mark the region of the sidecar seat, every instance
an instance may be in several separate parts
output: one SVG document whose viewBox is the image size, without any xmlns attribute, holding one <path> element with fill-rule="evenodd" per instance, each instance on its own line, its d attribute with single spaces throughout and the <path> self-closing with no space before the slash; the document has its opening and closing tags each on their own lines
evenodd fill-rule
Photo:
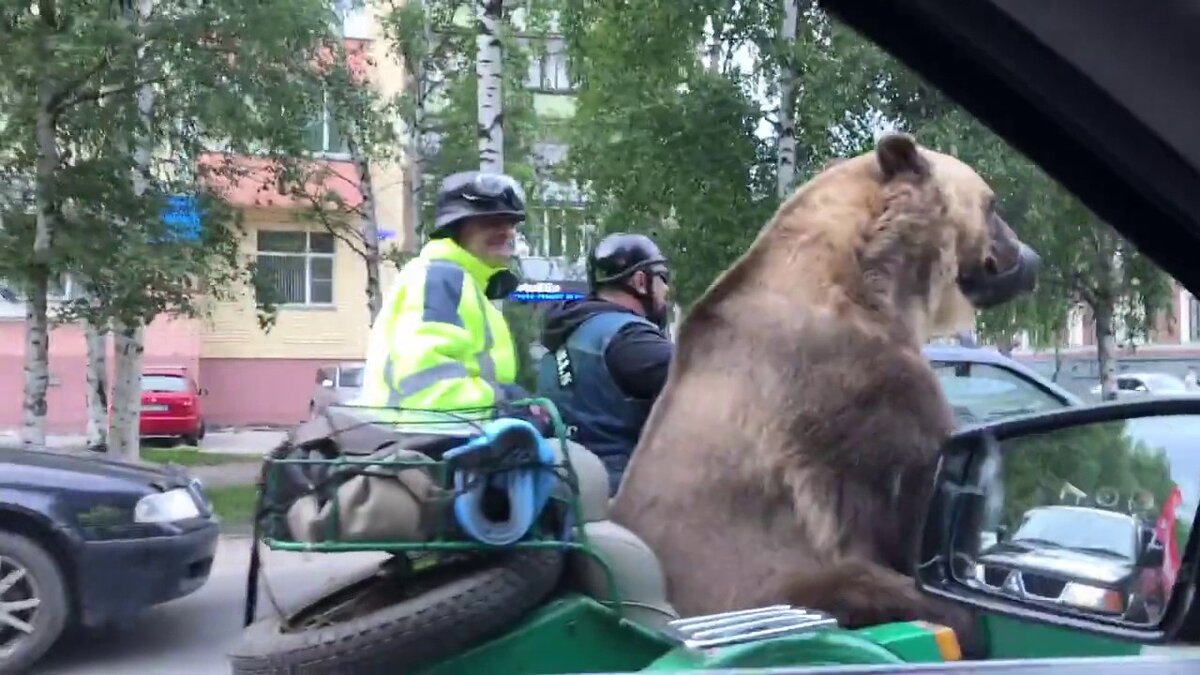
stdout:
<svg viewBox="0 0 1200 675">
<path fill-rule="evenodd" d="M 604 560 L 611 570 L 620 596 L 622 614 L 632 620 L 652 628 L 660 629 L 679 616 L 667 599 L 665 576 L 661 564 L 653 550 L 633 532 L 609 519 L 609 482 L 606 468 L 598 457 L 581 445 L 568 443 L 568 453 L 578 478 L 583 529 L 591 546 Z M 568 562 L 568 581 L 570 585 L 600 602 L 608 602 L 611 598 L 608 581 L 603 568 L 593 557 L 578 551 L 573 551 Z M 559 443 L 551 441 L 557 449 Z"/>
</svg>

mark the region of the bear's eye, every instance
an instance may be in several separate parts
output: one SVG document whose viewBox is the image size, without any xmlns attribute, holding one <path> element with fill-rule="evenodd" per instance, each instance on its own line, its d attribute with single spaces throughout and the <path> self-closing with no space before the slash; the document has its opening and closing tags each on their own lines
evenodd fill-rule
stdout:
<svg viewBox="0 0 1200 675">
<path fill-rule="evenodd" d="M 996 199 L 994 195 L 992 195 L 986 198 L 985 205 L 985 213 L 990 216 L 992 214 L 996 212 Z"/>
</svg>

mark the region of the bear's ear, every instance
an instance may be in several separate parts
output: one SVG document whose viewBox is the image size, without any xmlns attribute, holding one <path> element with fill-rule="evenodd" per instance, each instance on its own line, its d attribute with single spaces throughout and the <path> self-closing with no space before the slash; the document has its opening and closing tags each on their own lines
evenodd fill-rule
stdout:
<svg viewBox="0 0 1200 675">
<path fill-rule="evenodd" d="M 877 143 L 876 152 L 877 158 L 885 180 L 889 181 L 899 175 L 907 173 L 920 177 L 926 177 L 929 172 L 929 163 L 920 153 L 915 140 L 910 134 L 894 133 L 883 136 Z"/>
</svg>

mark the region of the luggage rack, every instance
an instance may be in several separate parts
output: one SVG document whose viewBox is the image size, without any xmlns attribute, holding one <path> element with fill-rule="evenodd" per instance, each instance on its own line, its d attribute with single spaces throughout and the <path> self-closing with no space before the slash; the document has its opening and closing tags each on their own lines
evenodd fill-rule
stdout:
<svg viewBox="0 0 1200 675">
<path fill-rule="evenodd" d="M 666 634 L 689 649 L 707 649 L 759 641 L 779 637 L 809 633 L 837 626 L 837 620 L 826 614 L 812 610 L 785 605 L 774 605 L 765 607 L 693 617 L 675 620 L 667 624 Z"/>
</svg>

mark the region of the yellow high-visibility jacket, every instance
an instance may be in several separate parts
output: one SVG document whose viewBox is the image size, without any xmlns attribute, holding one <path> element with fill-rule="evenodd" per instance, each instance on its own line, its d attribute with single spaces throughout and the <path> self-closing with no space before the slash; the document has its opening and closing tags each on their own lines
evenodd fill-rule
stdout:
<svg viewBox="0 0 1200 675">
<path fill-rule="evenodd" d="M 506 269 L 491 267 L 449 239 L 435 239 L 425 245 L 418 256 L 405 264 L 386 296 L 371 332 L 362 389 L 358 404 L 367 406 L 439 411 L 489 408 L 506 399 L 505 386 L 515 382 L 517 360 L 511 335 L 502 312 L 489 301 L 485 293 L 490 278 Z"/>
</svg>

